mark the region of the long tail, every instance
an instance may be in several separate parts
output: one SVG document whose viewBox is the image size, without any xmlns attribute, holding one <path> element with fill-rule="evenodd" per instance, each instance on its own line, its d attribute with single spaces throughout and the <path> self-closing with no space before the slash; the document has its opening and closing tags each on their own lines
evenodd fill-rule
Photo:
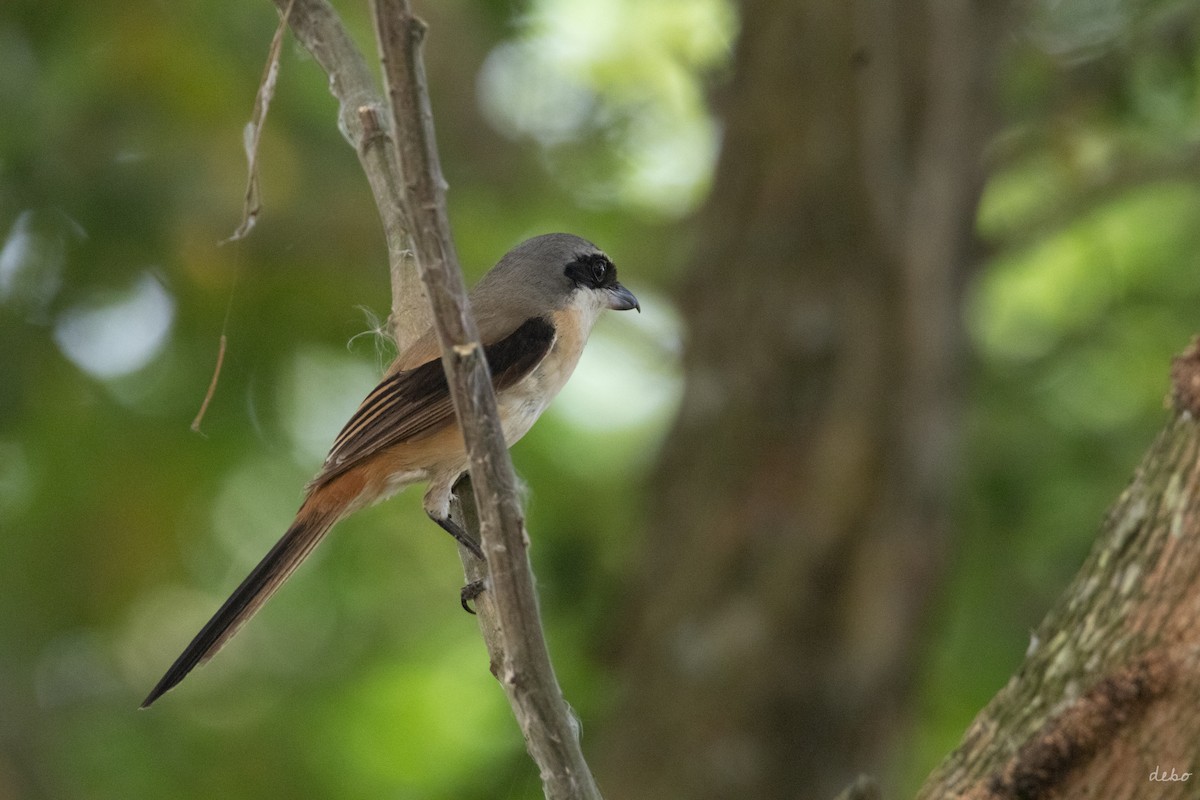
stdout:
<svg viewBox="0 0 1200 800">
<path fill-rule="evenodd" d="M 340 509 L 328 510 L 316 509 L 315 495 L 305 502 L 292 525 L 195 637 L 141 704 L 141 708 L 147 708 L 161 696 L 182 681 L 193 668 L 211 658 L 261 607 L 296 569 L 340 517 Z"/>
</svg>

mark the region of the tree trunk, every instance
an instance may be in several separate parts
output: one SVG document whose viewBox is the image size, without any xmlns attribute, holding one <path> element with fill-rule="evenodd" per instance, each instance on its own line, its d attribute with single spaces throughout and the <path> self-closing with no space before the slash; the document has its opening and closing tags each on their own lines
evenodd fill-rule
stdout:
<svg viewBox="0 0 1200 800">
<path fill-rule="evenodd" d="M 1036 798 L 1175 799 L 1196 798 L 1200 763 L 1200 513 L 1200 347 L 1194 342 L 1173 368 L 1175 414 L 1108 515 L 1095 548 L 1078 575 L 1033 636 L 1024 665 L 970 726 L 959 748 L 930 776 L 918 797 L 1032 800 Z"/>
<path fill-rule="evenodd" d="M 697 222 L 694 255 L 678 296 L 689 332 L 684 403 L 662 455 L 652 497 L 643 582 L 620 646 L 619 681 L 626 690 L 597 747 L 600 783 L 611 798 L 830 798 L 860 771 L 878 771 L 905 723 L 916 631 L 939 574 L 953 474 L 960 384 L 960 300 L 981 174 L 980 155 L 989 117 L 989 59 L 998 36 L 983 3 L 930 0 L 920 7 L 896 2 L 746 0 L 733 80 L 724 103 L 725 141 L 711 197 Z"/>
</svg>

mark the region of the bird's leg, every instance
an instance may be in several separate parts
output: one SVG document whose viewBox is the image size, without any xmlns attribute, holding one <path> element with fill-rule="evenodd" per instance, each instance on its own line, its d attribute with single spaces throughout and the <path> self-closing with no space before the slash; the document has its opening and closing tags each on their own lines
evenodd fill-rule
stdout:
<svg viewBox="0 0 1200 800">
<path fill-rule="evenodd" d="M 431 480 L 424 499 L 424 506 L 428 516 L 451 535 L 481 561 L 485 560 L 484 554 L 480 546 L 451 515 L 452 495 L 452 488 L 465 476 L 466 472 L 444 472 L 437 475 Z M 484 580 L 473 580 L 461 589 L 460 601 L 464 610 L 472 614 L 476 613 L 469 605 L 485 590 Z M 461 516 L 461 509 L 457 513 Z"/>
<path fill-rule="evenodd" d="M 448 516 L 440 517 L 430 512 L 429 517 L 458 541 L 462 545 L 468 549 L 474 555 L 482 561 L 484 558 L 484 554 L 478 543 L 474 541 L 466 531 Z"/>
<path fill-rule="evenodd" d="M 429 517 L 448 532 L 461 544 L 469 550 L 478 558 L 484 560 L 484 555 L 479 545 L 456 523 L 448 516 L 441 519 L 430 512 Z M 477 613 L 469 605 L 486 589 L 486 583 L 482 578 L 470 582 L 461 588 L 460 601 L 464 610 L 473 615 Z"/>
<path fill-rule="evenodd" d="M 423 502 L 424 509 L 429 517 L 481 560 L 484 556 L 479 544 L 470 537 L 461 525 L 452 519 L 451 510 L 452 488 L 464 473 L 458 470 L 435 472 L 431 477 Z"/>
</svg>

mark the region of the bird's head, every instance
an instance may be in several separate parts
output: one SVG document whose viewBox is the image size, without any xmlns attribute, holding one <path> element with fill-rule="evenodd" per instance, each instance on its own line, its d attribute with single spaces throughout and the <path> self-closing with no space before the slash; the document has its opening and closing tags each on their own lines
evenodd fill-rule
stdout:
<svg viewBox="0 0 1200 800">
<path fill-rule="evenodd" d="M 545 313 L 573 306 L 595 318 L 604 309 L 620 310 L 641 309 L 637 298 L 617 280 L 617 269 L 609 257 L 591 242 L 572 234 L 552 233 L 531 238 L 510 250 L 480 282 L 473 294 L 505 294 L 506 306 L 520 305 L 527 314 Z"/>
</svg>

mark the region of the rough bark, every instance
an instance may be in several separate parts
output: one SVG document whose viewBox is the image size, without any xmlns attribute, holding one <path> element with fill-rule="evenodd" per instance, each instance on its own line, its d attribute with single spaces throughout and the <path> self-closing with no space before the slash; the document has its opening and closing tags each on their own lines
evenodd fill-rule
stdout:
<svg viewBox="0 0 1200 800">
<path fill-rule="evenodd" d="M 969 798 L 1007 800 L 1104 798 L 1108 800 L 1196 798 L 1200 755 L 1200 545 L 1200 347 L 1194 342 L 1172 369 L 1174 414 L 1108 515 L 1096 545 L 1075 579 L 1033 636 L 1025 662 L 968 729 L 961 744 L 928 779 L 918 798 Z"/>
<path fill-rule="evenodd" d="M 989 61 L 997 38 L 995 11 L 985 3 L 804 2 L 746 0 L 733 80 L 724 101 L 725 141 L 711 197 L 697 222 L 694 254 L 678 297 L 689 333 L 684 401 L 655 479 L 645 575 L 617 669 L 624 694 L 597 751 L 605 793 L 621 798 L 832 797 L 862 771 L 878 773 L 904 724 L 917 628 L 938 574 L 953 476 L 959 394 L 960 300 L 982 170 L 980 154 L 990 118 Z"/>
</svg>

